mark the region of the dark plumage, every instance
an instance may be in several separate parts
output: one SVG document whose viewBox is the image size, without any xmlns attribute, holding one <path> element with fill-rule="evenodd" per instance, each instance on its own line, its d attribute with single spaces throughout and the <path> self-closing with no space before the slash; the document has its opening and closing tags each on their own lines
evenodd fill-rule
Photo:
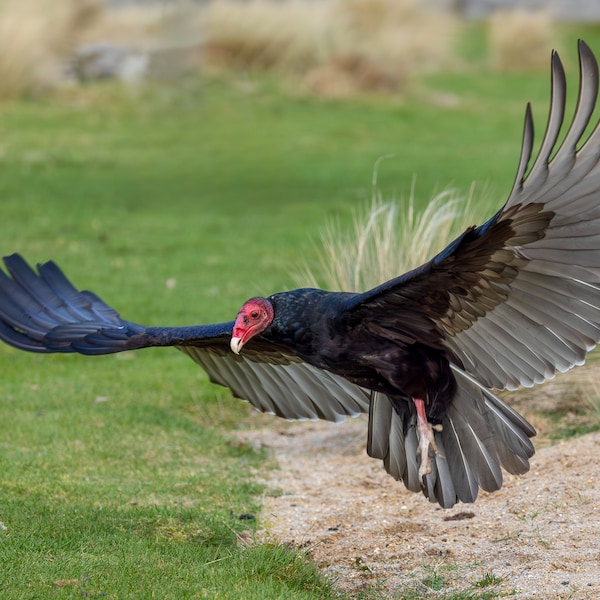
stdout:
<svg viewBox="0 0 600 600">
<path fill-rule="evenodd" d="M 576 110 L 563 142 L 556 144 L 563 123 L 566 83 L 558 55 L 552 55 L 552 102 L 544 139 L 533 166 L 527 171 L 534 139 L 530 108 L 526 112 L 522 151 L 514 187 L 504 207 L 485 224 L 469 229 L 439 254 L 421 267 L 362 294 L 303 289 L 247 301 L 234 322 L 190 327 L 146 327 L 126 321 L 90 291 L 77 291 L 52 261 L 38 266 L 37 274 L 16 254 L 4 259 L 8 275 L 0 271 L 0 337 L 12 346 L 34 352 L 74 352 L 96 355 L 154 346 L 177 346 L 205 369 L 212 379 L 261 410 L 289 419 L 323 419 L 335 421 L 364 412 L 369 412 L 368 454 L 382 460 L 388 473 L 445 507 L 475 500 L 479 487 L 492 492 L 502 486 L 502 467 L 514 474 L 525 473 L 534 450 L 530 440 L 536 431 L 493 392 L 541 382 L 584 361 L 585 355 L 600 339 L 600 131 L 597 125 L 584 143 L 582 137 L 597 101 L 598 68 L 590 49 L 580 41 L 581 86 Z"/>
</svg>

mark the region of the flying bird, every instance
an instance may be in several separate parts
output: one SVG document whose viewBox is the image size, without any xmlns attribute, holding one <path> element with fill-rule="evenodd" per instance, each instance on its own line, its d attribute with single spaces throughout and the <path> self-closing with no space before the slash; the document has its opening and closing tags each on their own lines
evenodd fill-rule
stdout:
<svg viewBox="0 0 600 600">
<path fill-rule="evenodd" d="M 530 105 L 526 110 L 521 153 L 515 183 L 504 206 L 484 224 L 471 227 L 424 265 L 363 293 L 300 289 L 247 300 L 231 322 L 183 327 L 147 327 L 124 319 L 94 293 L 76 289 L 53 261 L 37 265 L 37 273 L 17 253 L 3 259 L 7 272 L 0 270 L 0 339 L 19 349 L 41 353 L 64 352 L 99 355 L 156 346 L 174 346 L 190 356 L 218 383 L 262 411 L 288 419 L 323 419 L 334 422 L 368 412 L 367 454 L 382 461 L 389 475 L 444 507 L 475 501 L 479 489 L 494 491 L 502 486 L 502 468 L 515 475 L 527 472 L 533 451 L 534 428 L 494 392 L 540 383 L 585 361 L 585 355 L 600 340 L 600 127 L 597 123 L 586 137 L 598 94 L 598 65 L 589 47 L 579 41 L 580 87 L 574 115 L 562 136 L 566 93 L 565 73 L 558 55 L 553 52 L 550 115 L 541 145 L 532 165 L 533 125 Z"/>
</svg>

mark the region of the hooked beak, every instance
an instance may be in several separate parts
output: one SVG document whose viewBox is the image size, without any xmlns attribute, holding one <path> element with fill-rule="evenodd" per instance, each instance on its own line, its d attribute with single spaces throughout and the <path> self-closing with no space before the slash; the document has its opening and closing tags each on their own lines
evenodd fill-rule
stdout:
<svg viewBox="0 0 600 600">
<path fill-rule="evenodd" d="M 244 345 L 241 337 L 232 337 L 230 343 L 231 350 L 238 356 L 243 346 Z"/>
</svg>

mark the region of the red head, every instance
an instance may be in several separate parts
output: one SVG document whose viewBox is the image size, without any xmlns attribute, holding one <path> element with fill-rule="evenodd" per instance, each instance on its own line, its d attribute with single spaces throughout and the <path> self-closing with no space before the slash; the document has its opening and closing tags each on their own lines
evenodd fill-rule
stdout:
<svg viewBox="0 0 600 600">
<path fill-rule="evenodd" d="M 243 346 L 253 337 L 261 333 L 273 322 L 274 312 L 272 304 L 266 298 L 257 297 L 246 301 L 239 311 L 233 328 L 230 346 L 232 350 L 235 354 L 239 354 Z"/>
</svg>

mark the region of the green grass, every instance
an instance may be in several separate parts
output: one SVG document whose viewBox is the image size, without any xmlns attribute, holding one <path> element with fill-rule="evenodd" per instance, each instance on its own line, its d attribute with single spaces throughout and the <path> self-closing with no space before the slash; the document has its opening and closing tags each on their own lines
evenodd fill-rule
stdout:
<svg viewBox="0 0 600 600">
<path fill-rule="evenodd" d="M 491 572 L 486 572 L 480 579 L 472 581 L 465 589 L 464 572 L 464 566 L 444 561 L 433 565 L 423 565 L 422 576 L 416 578 L 395 595 L 391 596 L 379 588 L 379 584 L 371 584 L 355 596 L 359 600 L 383 600 L 387 598 L 396 598 L 400 600 L 426 600 L 432 598 L 440 600 L 490 600 L 514 595 L 512 591 L 502 591 L 497 588 L 503 582 L 503 578 L 497 576 Z M 461 588 L 457 592 L 457 587 Z"/>
<path fill-rule="evenodd" d="M 33 261 L 56 260 L 79 287 L 92 289 L 132 320 L 152 325 L 231 320 L 246 297 L 292 286 L 292 271 L 317 255 L 312 243 L 328 215 L 350 221 L 352 210 L 369 198 L 372 167 L 380 155 L 396 154 L 380 167 L 379 182 L 383 196 L 407 197 L 414 175 L 420 199 L 450 184 L 466 191 L 473 180 L 491 184 L 500 206 L 510 188 L 517 163 L 524 102 L 532 99 L 541 126 L 547 110 L 548 74 L 504 76 L 469 72 L 427 78 L 413 98 L 325 102 L 287 93 L 269 79 L 189 81 L 176 88 L 147 88 L 131 94 L 109 85 L 72 92 L 53 100 L 14 103 L 0 108 L 0 253 L 20 252 Z M 268 456 L 232 441 L 231 430 L 246 425 L 248 408 L 208 382 L 194 364 L 174 351 L 155 349 L 121 357 L 42 356 L 23 353 L 1 346 L 2 375 L 0 414 L 0 596 L 9 598 L 124 598 L 332 598 L 336 593 L 304 556 L 283 548 L 252 543 L 254 522 L 237 518 L 241 513 L 258 514 L 263 488 L 256 482 L 255 471 L 268 466 Z M 457 107 L 442 107 L 429 100 L 431 90 L 449 92 L 460 98 Z"/>
</svg>

